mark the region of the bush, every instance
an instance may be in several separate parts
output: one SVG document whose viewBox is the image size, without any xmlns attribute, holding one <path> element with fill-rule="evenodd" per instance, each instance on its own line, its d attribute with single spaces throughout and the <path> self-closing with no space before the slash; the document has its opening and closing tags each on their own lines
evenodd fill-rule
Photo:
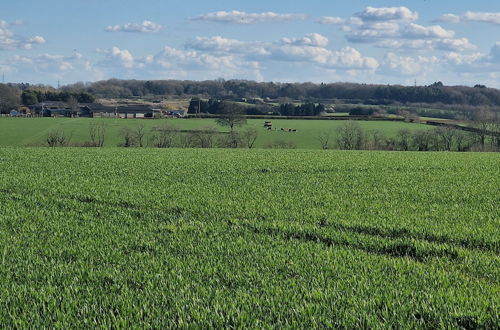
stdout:
<svg viewBox="0 0 500 330">
<path fill-rule="evenodd" d="M 71 138 L 71 136 L 67 136 L 64 132 L 65 131 L 55 130 L 57 131 L 52 131 L 47 134 L 46 140 L 47 144 L 49 147 L 66 146 L 69 142 Z"/>
</svg>

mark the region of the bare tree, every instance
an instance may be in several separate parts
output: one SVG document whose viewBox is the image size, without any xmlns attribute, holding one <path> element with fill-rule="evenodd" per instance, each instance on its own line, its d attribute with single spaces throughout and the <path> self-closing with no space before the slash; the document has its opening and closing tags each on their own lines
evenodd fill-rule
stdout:
<svg viewBox="0 0 500 330">
<path fill-rule="evenodd" d="M 212 127 L 205 127 L 203 128 L 197 129 L 190 132 L 186 137 L 184 145 L 187 147 L 202 148 L 213 148 L 215 141 L 215 137 L 217 133 L 216 129 Z"/>
<path fill-rule="evenodd" d="M 73 117 L 77 115 L 80 108 L 78 100 L 73 96 L 70 96 L 66 102 L 68 108 L 69 107 L 70 109 L 71 117 Z"/>
<path fill-rule="evenodd" d="M 178 130 L 176 127 L 166 124 L 157 127 L 153 127 L 152 131 L 153 133 L 150 139 L 153 146 L 159 148 L 169 148 L 174 146 L 175 140 L 178 134 Z"/>
<path fill-rule="evenodd" d="M 145 134 L 145 128 L 143 124 L 140 124 L 136 127 L 135 128 L 133 134 L 136 142 L 139 147 L 143 147 L 143 143 Z"/>
<path fill-rule="evenodd" d="M 236 148 L 240 147 L 243 142 L 241 136 L 238 132 L 234 131 L 231 131 L 227 134 L 223 134 L 220 138 L 218 142 L 219 142 L 219 146 L 225 148 Z"/>
<path fill-rule="evenodd" d="M 407 123 L 408 122 L 414 122 L 418 120 L 418 117 L 414 114 L 408 111 L 404 110 L 400 111 L 399 110 L 399 115 L 401 115 Z"/>
<path fill-rule="evenodd" d="M 398 130 L 397 135 L 398 141 L 397 139 L 398 149 L 404 151 L 408 151 L 410 148 L 410 141 L 411 133 L 409 129 L 405 128 Z"/>
<path fill-rule="evenodd" d="M 377 129 L 368 132 L 367 136 L 367 140 L 366 142 L 368 149 L 375 150 L 383 150 L 387 148 L 387 140 L 383 132 Z"/>
<path fill-rule="evenodd" d="M 492 138 L 492 142 L 493 142 L 496 149 L 496 151 L 500 151 L 500 113 L 497 112 L 494 116 L 493 121 L 491 126 L 491 130 L 495 133 L 498 134 Z"/>
<path fill-rule="evenodd" d="M 124 142 L 119 146 L 126 147 L 132 147 L 136 145 L 135 136 L 135 135 L 132 129 L 128 127 L 123 127 L 122 129 L 121 127 L 120 133 L 124 140 Z"/>
<path fill-rule="evenodd" d="M 235 130 L 233 129 L 238 126 L 242 126 L 246 124 L 246 119 L 243 115 L 243 108 L 239 104 L 231 102 L 223 101 L 223 111 L 216 120 L 216 123 L 222 126 L 229 127 L 231 132 Z"/>
<path fill-rule="evenodd" d="M 95 121 L 89 124 L 89 134 L 91 142 L 91 145 L 97 147 L 103 147 L 106 129 L 105 123 L 101 122 L 95 122 Z"/>
<path fill-rule="evenodd" d="M 439 127 L 435 129 L 435 133 L 438 138 L 438 142 L 441 150 L 447 151 L 451 151 L 453 147 L 454 140 L 456 131 L 456 129 L 448 127 Z"/>
<path fill-rule="evenodd" d="M 241 133 L 242 138 L 245 144 L 249 149 L 253 148 L 253 147 L 258 136 L 258 132 L 256 128 L 254 127 L 249 127 Z"/>
<path fill-rule="evenodd" d="M 475 113 L 474 120 L 474 126 L 479 129 L 478 136 L 479 134 L 479 141 L 481 148 L 485 149 L 484 148 L 486 141 L 487 131 L 489 130 L 490 126 L 494 121 L 494 114 L 487 108 L 483 107 Z"/>
<path fill-rule="evenodd" d="M 415 149 L 419 151 L 427 151 L 431 150 L 432 135 L 430 130 L 418 130 L 413 133 L 412 138 L 412 144 Z"/>
<path fill-rule="evenodd" d="M 64 133 L 64 131 L 60 130 L 56 130 L 49 132 L 46 137 L 46 141 L 48 146 L 51 147 L 55 147 L 60 146 L 62 147 L 67 145 L 71 139 L 71 133 L 69 136 Z"/>
<path fill-rule="evenodd" d="M 337 144 L 340 149 L 347 150 L 358 150 L 363 148 L 364 142 L 364 135 L 363 131 L 361 127 L 358 122 L 352 121 L 348 121 L 337 128 Z"/>
<path fill-rule="evenodd" d="M 325 150 L 329 149 L 329 144 L 331 140 L 332 136 L 332 131 L 327 129 L 323 129 L 325 130 L 320 130 L 316 136 L 316 138 L 320 144 L 322 149 Z"/>
<path fill-rule="evenodd" d="M 467 151 L 470 147 L 470 134 L 463 131 L 456 130 L 455 134 L 455 138 L 456 150 L 460 152 Z"/>
</svg>

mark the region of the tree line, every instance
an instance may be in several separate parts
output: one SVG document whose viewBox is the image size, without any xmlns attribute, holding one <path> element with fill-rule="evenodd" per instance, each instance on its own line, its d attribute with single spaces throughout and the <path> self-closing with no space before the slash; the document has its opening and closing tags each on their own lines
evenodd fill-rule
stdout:
<svg viewBox="0 0 500 330">
<path fill-rule="evenodd" d="M 429 129 L 411 130 L 404 128 L 397 131 L 396 135 L 392 137 L 387 137 L 381 130 L 365 130 L 355 121 L 347 121 L 334 130 L 324 130 L 317 133 L 316 138 L 322 149 L 363 150 L 385 150 L 408 151 L 454 151 L 458 152 L 473 151 L 500 151 L 500 126 L 498 122 L 489 124 L 487 127 L 485 123 L 478 124 L 478 127 L 483 127 L 484 132 L 488 129 L 494 129 L 498 134 L 494 136 L 490 136 L 482 133 L 480 128 L 478 133 L 473 133 L 446 126 Z"/>
<path fill-rule="evenodd" d="M 58 90 L 50 87 L 38 86 L 31 86 L 28 84 L 0 84 L 0 113 L 4 114 L 8 113 L 12 110 L 16 110 L 23 106 L 30 106 L 41 102 L 58 101 L 68 103 L 69 106 L 73 106 L 75 102 L 80 103 L 91 103 L 95 101 L 95 97 L 88 92 L 84 91 Z"/>
<path fill-rule="evenodd" d="M 362 150 L 432 151 L 500 151 L 500 122 L 482 122 L 477 125 L 478 132 L 469 132 L 450 127 L 438 127 L 431 129 L 410 130 L 406 128 L 399 129 L 395 135 L 388 137 L 380 130 L 375 129 L 369 130 L 363 129 L 357 121 L 347 121 L 334 129 L 322 130 L 317 133 L 315 137 L 321 149 Z M 124 127 L 120 129 L 120 147 L 193 148 L 254 148 L 258 135 L 258 130 L 254 127 L 248 127 L 239 130 L 235 128 L 246 125 L 246 120 L 242 117 L 231 114 L 225 114 L 215 120 L 218 125 L 229 128 L 228 132 L 221 132 L 215 127 L 206 127 L 190 130 L 182 130 L 168 123 L 156 126 L 148 130 L 141 124 L 134 127 Z M 46 137 L 46 145 L 53 147 L 61 146 L 104 147 L 106 128 L 105 122 L 94 122 L 89 125 L 89 140 L 82 143 L 71 143 L 71 136 L 60 130 L 50 131 Z M 264 145 L 265 148 L 287 149 L 297 147 L 293 142 L 280 139 L 271 141 Z M 492 135 L 484 134 L 488 131 L 499 133 Z"/>
<path fill-rule="evenodd" d="M 207 100 L 203 100 L 199 98 L 192 98 L 189 105 L 188 110 L 188 114 L 197 114 L 201 113 L 217 115 L 231 113 L 236 113 L 242 115 L 271 115 L 294 116 L 317 116 L 326 110 L 323 104 L 308 103 L 298 104 L 287 103 L 278 105 L 268 104 L 257 104 L 239 103 L 211 98 Z"/>
<path fill-rule="evenodd" d="M 223 79 L 203 81 L 159 80 L 152 81 L 111 79 L 87 84 L 81 83 L 65 86 L 64 89 L 75 91 L 84 91 L 98 97 L 120 98 L 126 97 L 165 96 L 196 96 L 213 97 L 218 99 L 251 98 L 271 99 L 288 98 L 294 100 L 304 101 L 333 100 L 348 100 L 352 103 L 379 104 L 397 104 L 420 103 L 452 105 L 483 106 L 500 106 L 500 90 L 491 88 L 478 84 L 474 87 L 458 86 L 446 86 L 440 81 L 427 86 L 376 85 L 372 84 L 338 83 L 293 83 L 259 82 L 244 80 L 223 80 Z"/>
<path fill-rule="evenodd" d="M 96 100 L 94 96 L 87 92 L 72 92 L 63 90 L 63 91 L 40 90 L 32 89 L 26 89 L 21 94 L 21 103 L 26 106 L 28 106 L 42 102 L 52 101 L 69 102 L 74 99 L 79 103 L 92 103 Z"/>
<path fill-rule="evenodd" d="M 165 124 L 159 125 L 147 130 L 145 126 L 141 124 L 134 127 L 124 127 L 119 130 L 120 142 L 117 146 L 126 148 L 137 147 L 171 148 L 253 148 L 258 135 L 257 129 L 253 127 L 248 127 L 239 131 L 231 130 L 228 132 L 221 132 L 215 127 L 209 126 L 186 131 L 169 124 Z M 50 147 L 103 147 L 105 140 L 107 127 L 103 122 L 91 123 L 88 130 L 88 140 L 81 142 L 72 142 L 72 134 L 68 133 L 61 129 L 56 129 L 47 133 L 43 144 Z"/>
<path fill-rule="evenodd" d="M 413 86 L 337 83 L 293 83 L 259 82 L 243 80 L 219 80 L 197 81 L 161 80 L 152 81 L 111 79 L 92 83 L 78 83 L 64 86 L 59 89 L 41 85 L 17 84 L 2 84 L 0 88 L 0 112 L 5 113 L 21 104 L 26 105 L 47 101 L 67 101 L 71 96 L 83 103 L 91 103 L 97 98 L 149 98 L 154 101 L 167 97 L 194 97 L 224 101 L 229 100 L 243 100 L 250 105 L 245 111 L 249 114 L 275 113 L 297 111 L 288 106 L 284 109 L 276 109 L 272 104 L 290 104 L 294 103 L 325 104 L 333 103 L 384 106 L 412 106 L 416 110 L 410 110 L 421 116 L 431 116 L 443 118 L 454 118 L 473 119 L 474 113 L 480 108 L 488 107 L 492 112 L 500 112 L 500 90 L 491 88 L 478 84 L 474 87 L 458 86 L 446 86 L 440 81 L 427 86 Z M 203 107 L 207 106 L 213 111 L 217 111 L 217 104 L 204 104 Z M 298 111 L 311 112 L 307 107 Z"/>
</svg>

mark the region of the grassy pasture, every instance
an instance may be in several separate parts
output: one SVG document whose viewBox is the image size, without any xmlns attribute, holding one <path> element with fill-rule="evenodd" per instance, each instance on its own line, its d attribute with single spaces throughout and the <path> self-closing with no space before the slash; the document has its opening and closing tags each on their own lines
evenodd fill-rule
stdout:
<svg viewBox="0 0 500 330">
<path fill-rule="evenodd" d="M 101 121 L 105 123 L 107 128 L 105 143 L 105 147 L 116 147 L 119 143 L 123 142 L 120 136 L 120 129 L 125 126 L 132 127 L 143 124 L 149 132 L 152 127 L 167 123 L 184 130 L 189 130 L 209 126 L 217 127 L 220 131 L 227 129 L 218 127 L 213 119 L 164 119 L 160 120 L 120 119 L 56 118 L 0 118 L 0 146 L 30 146 L 43 144 L 47 135 L 51 131 L 61 129 L 67 134 L 71 134 L 73 142 L 83 142 L 89 140 L 88 131 L 90 123 Z M 320 149 L 320 145 L 316 138 L 319 131 L 329 129 L 333 130 L 345 121 L 327 120 L 272 120 L 273 124 L 278 130 L 268 131 L 263 128 L 264 119 L 248 119 L 248 126 L 253 126 L 259 129 L 259 134 L 255 147 L 263 147 L 272 142 L 279 140 L 295 142 L 297 148 L 308 149 Z M 388 136 L 394 136 L 400 128 L 407 128 L 411 130 L 422 129 L 429 129 L 429 126 L 400 122 L 378 121 L 360 121 L 361 126 L 367 130 L 379 129 Z M 283 132 L 279 128 L 288 128 L 297 129 L 297 132 Z"/>
<path fill-rule="evenodd" d="M 433 328 L 497 328 L 499 320 L 500 286 L 500 155 L 478 153 L 355 152 L 299 150 L 160 149 L 0 148 L 0 324 L 7 328 L 155 327 L 240 327 Z"/>
</svg>

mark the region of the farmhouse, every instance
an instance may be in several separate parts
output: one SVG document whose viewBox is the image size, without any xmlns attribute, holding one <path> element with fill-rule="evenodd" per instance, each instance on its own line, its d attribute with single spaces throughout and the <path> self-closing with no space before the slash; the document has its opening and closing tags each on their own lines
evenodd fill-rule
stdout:
<svg viewBox="0 0 500 330">
<path fill-rule="evenodd" d="M 159 113 L 160 109 L 154 109 L 150 106 L 145 104 L 123 105 L 113 106 L 105 105 L 98 103 L 80 103 L 76 109 L 68 106 L 67 103 L 58 101 L 38 103 L 30 107 L 33 113 L 39 116 L 50 117 L 85 117 L 108 118 L 151 118 L 155 112 Z"/>
<path fill-rule="evenodd" d="M 31 111 L 34 115 L 46 117 L 89 117 L 90 115 L 89 109 L 82 104 L 81 104 L 76 108 L 71 108 L 66 102 L 58 101 L 52 101 L 48 102 L 44 102 L 33 105 L 29 107 Z"/>
<path fill-rule="evenodd" d="M 154 113 L 160 112 L 160 109 L 153 109 L 151 106 L 143 104 L 139 104 L 135 105 L 108 106 L 98 105 L 92 105 L 88 107 L 91 112 L 93 117 L 101 117 L 108 118 L 112 117 L 117 118 L 152 118 Z"/>
</svg>

